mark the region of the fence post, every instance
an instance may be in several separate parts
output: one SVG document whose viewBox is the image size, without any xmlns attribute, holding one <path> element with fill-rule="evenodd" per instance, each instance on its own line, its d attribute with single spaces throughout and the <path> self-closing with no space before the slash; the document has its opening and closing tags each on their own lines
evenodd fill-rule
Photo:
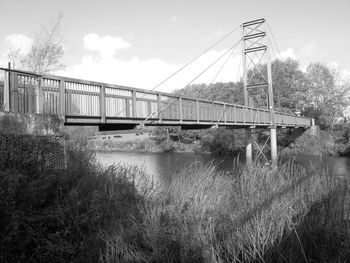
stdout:
<svg viewBox="0 0 350 263">
<path fill-rule="evenodd" d="M 60 96 L 59 94 L 60 104 L 60 109 L 59 114 L 61 115 L 65 115 L 66 113 L 65 106 L 66 106 L 65 89 L 65 82 L 62 78 L 60 81 L 59 92 Z"/>
<path fill-rule="evenodd" d="M 8 71 L 4 71 L 4 91 L 3 102 L 3 106 L 5 111 L 10 111 L 10 72 Z"/>
<path fill-rule="evenodd" d="M 102 123 L 106 123 L 106 107 L 105 90 L 105 86 L 103 85 L 101 85 L 100 90 L 100 111 L 101 121 Z M 126 106 L 127 108 L 127 105 Z"/>
</svg>

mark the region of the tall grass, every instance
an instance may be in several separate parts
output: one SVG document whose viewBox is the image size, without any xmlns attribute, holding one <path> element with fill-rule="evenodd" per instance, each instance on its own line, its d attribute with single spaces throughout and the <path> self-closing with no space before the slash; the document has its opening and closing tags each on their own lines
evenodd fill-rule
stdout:
<svg viewBox="0 0 350 263">
<path fill-rule="evenodd" d="M 213 164 L 201 165 L 197 163 L 173 173 L 170 183 L 161 185 L 145 172 L 134 167 L 125 167 L 117 164 L 104 169 L 97 163 L 92 152 L 70 148 L 67 153 L 69 169 L 62 171 L 45 171 L 34 161 L 29 165 L 27 160 L 32 150 L 29 143 L 21 148 L 26 153 L 1 156 L 0 173 L 0 262 L 196 262 L 347 262 L 350 258 L 350 244 L 348 232 L 348 217 L 347 186 L 325 172 L 313 172 L 306 174 L 305 170 L 291 161 L 274 171 L 267 167 L 257 165 L 248 169 L 237 162 L 232 172 L 218 172 Z"/>
<path fill-rule="evenodd" d="M 247 169 L 237 164 L 234 173 L 218 173 L 213 165 L 204 166 L 197 163 L 173 175 L 170 184 L 157 191 L 151 191 L 139 207 L 139 217 L 132 217 L 128 229 L 120 229 L 106 235 L 105 238 L 107 245 L 104 257 L 105 262 L 273 262 L 293 262 L 308 261 L 310 241 L 318 242 L 319 235 L 313 236 L 313 230 L 320 228 L 329 239 L 323 242 L 331 244 L 335 240 L 347 243 L 345 209 L 340 209 L 344 203 L 346 187 L 324 172 L 320 174 L 306 174 L 305 170 L 291 161 L 283 165 L 276 171 L 272 171 L 269 167 L 257 166 Z M 326 259 L 324 255 L 317 254 L 316 245 L 313 258 Z M 329 252 L 327 246 L 322 246 L 325 254 Z M 293 261 L 294 252 L 299 257 Z M 336 236 L 329 233 L 338 231 Z M 312 221 L 313 227 L 309 228 Z"/>
</svg>

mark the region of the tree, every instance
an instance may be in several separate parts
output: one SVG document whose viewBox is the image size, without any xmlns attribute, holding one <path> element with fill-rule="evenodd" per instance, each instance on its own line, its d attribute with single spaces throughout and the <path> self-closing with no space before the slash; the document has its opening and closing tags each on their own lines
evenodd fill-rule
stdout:
<svg viewBox="0 0 350 263">
<path fill-rule="evenodd" d="M 48 26 L 42 25 L 39 31 L 34 34 L 32 43 L 30 49 L 28 53 L 23 55 L 20 49 L 10 49 L 8 56 L 9 60 L 11 61 L 14 68 L 19 69 L 25 70 L 33 72 L 40 74 L 45 74 L 53 72 L 64 68 L 64 65 L 60 63 L 60 59 L 63 57 L 64 53 L 63 36 L 61 30 L 62 14 L 56 19 L 51 21 Z"/>
<path fill-rule="evenodd" d="M 305 90 L 307 89 L 308 81 L 305 74 L 300 70 L 298 61 L 289 58 L 285 60 L 274 60 L 271 65 L 271 69 L 274 101 L 276 109 L 293 113 L 297 110 L 301 110 L 303 106 L 299 101 L 304 101 Z M 250 85 L 255 84 L 267 83 L 267 68 L 266 64 L 258 64 L 254 69 L 250 69 L 247 73 L 247 77 Z M 248 90 L 250 96 L 254 98 L 255 106 L 260 107 L 267 107 L 267 87 L 261 87 Z"/>
<path fill-rule="evenodd" d="M 301 102 L 305 100 L 305 93 L 307 89 L 308 85 L 308 80 L 305 74 L 299 69 L 299 65 L 298 61 L 289 58 L 285 60 L 275 60 L 272 64 L 272 81 L 273 85 L 274 99 L 276 103 L 275 107 L 283 109 L 289 109 L 294 112 L 297 110 L 301 111 L 303 106 L 305 106 Z"/>
<path fill-rule="evenodd" d="M 180 94 L 185 97 L 195 98 L 216 101 L 221 101 L 229 103 L 244 104 L 243 95 L 243 82 L 238 82 L 234 83 L 232 82 L 226 83 L 218 82 L 210 85 L 204 84 L 194 84 L 188 87 L 183 90 L 173 92 L 176 94 Z"/>
<path fill-rule="evenodd" d="M 305 108 L 304 111 L 305 115 L 315 118 L 316 122 L 323 128 L 326 128 L 332 125 L 336 117 L 341 117 L 345 109 L 349 104 L 349 91 L 347 85 L 341 81 L 335 70 L 333 70 L 320 63 L 311 63 L 307 69 L 307 76 L 309 83 L 309 87 L 306 92 Z"/>
</svg>

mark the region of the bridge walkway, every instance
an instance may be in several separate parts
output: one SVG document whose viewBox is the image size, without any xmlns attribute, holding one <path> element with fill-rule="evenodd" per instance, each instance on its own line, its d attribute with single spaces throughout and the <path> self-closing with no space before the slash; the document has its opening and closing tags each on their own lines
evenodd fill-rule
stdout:
<svg viewBox="0 0 350 263">
<path fill-rule="evenodd" d="M 270 126 L 269 110 L 265 109 L 214 101 L 183 97 L 174 94 L 140 89 L 99 82 L 85 80 L 52 75 L 38 75 L 28 72 L 13 70 L 2 69 L 5 74 L 4 80 L 0 82 L 0 109 L 15 112 L 62 115 L 66 125 L 98 125 L 102 129 L 120 129 L 131 128 L 140 124 L 157 126 L 168 125 L 176 125 L 185 128 L 204 128 L 214 126 L 224 126 L 234 128 L 254 127 L 261 128 Z M 311 119 L 281 112 L 275 112 L 275 121 L 276 127 L 310 127 Z"/>
</svg>

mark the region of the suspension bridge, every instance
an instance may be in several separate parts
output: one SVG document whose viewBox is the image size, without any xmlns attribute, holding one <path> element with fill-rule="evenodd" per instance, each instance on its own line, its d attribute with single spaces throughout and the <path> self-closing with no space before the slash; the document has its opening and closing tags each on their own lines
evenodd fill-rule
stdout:
<svg viewBox="0 0 350 263">
<path fill-rule="evenodd" d="M 311 119 L 274 110 L 273 101 L 270 54 L 269 46 L 266 42 L 266 33 L 263 29 L 265 22 L 264 18 L 242 24 L 242 38 L 230 50 L 236 47 L 238 43 L 242 44 L 243 73 L 244 87 L 244 105 L 184 97 L 181 92 L 174 94 L 161 92 L 154 89 L 148 90 L 134 88 L 105 83 L 52 75 L 43 75 L 7 68 L 0 68 L 4 73 L 4 79 L 0 83 L 0 109 L 4 111 L 24 113 L 60 115 L 64 120 L 64 125 L 98 125 L 100 130 L 132 129 L 138 125 L 155 126 L 175 125 L 187 129 L 196 129 L 223 126 L 233 128 L 245 128 L 249 130 L 253 128 L 269 128 L 271 132 L 271 148 L 276 136 L 276 128 L 297 127 L 311 127 Z M 268 98 L 267 108 L 259 108 L 252 105 L 254 89 L 265 90 Z M 265 73 L 258 66 L 262 63 L 266 63 L 267 68 Z M 248 144 L 247 153 L 248 158 L 250 149 Z M 267 62 L 263 61 L 266 56 Z M 276 156 L 272 156 L 273 161 Z"/>
</svg>

